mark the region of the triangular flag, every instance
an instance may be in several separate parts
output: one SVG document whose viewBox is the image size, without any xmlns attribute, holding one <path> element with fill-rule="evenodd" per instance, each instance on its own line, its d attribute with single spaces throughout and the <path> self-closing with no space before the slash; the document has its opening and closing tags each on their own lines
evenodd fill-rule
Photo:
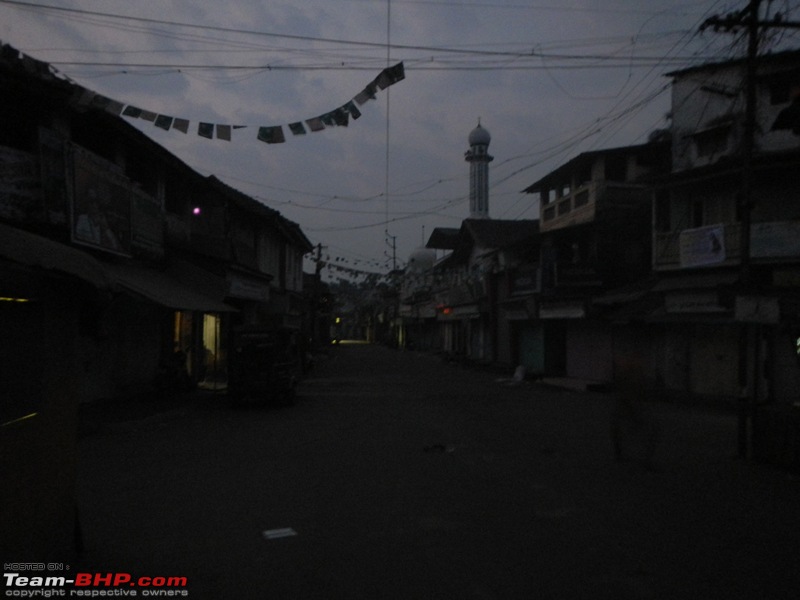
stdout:
<svg viewBox="0 0 800 600">
<path fill-rule="evenodd" d="M 202 122 L 198 124 L 198 135 L 209 139 L 213 138 L 214 125 L 210 123 L 204 123 Z"/>
<path fill-rule="evenodd" d="M 271 127 L 260 127 L 258 132 L 257 139 L 258 139 L 269 144 L 280 143 L 286 142 L 281 126 L 273 126 Z"/>
<path fill-rule="evenodd" d="M 301 122 L 296 122 L 288 124 L 288 126 L 291 131 L 294 135 L 302 135 L 306 134 L 305 128 Z"/>
<path fill-rule="evenodd" d="M 219 123 L 216 127 L 216 135 L 217 139 L 221 139 L 227 141 L 231 141 L 231 125 L 220 125 Z"/>
</svg>

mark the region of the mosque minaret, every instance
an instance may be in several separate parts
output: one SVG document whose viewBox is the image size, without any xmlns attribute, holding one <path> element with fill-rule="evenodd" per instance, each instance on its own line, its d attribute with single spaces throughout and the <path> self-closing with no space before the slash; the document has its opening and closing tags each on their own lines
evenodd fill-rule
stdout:
<svg viewBox="0 0 800 600">
<path fill-rule="evenodd" d="M 470 163 L 470 218 L 484 219 L 489 218 L 488 201 L 489 188 L 488 183 L 488 165 L 494 158 L 487 153 L 491 138 L 489 131 L 482 127 L 479 119 L 477 127 L 469 135 L 468 139 L 470 148 L 465 154 L 465 160 Z"/>
</svg>

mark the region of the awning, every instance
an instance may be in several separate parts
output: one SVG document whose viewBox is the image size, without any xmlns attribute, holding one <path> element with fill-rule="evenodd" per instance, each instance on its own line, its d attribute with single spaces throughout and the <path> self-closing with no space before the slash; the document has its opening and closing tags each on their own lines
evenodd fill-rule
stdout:
<svg viewBox="0 0 800 600">
<path fill-rule="evenodd" d="M 0 256 L 23 265 L 54 271 L 75 277 L 92 285 L 99 289 L 110 288 L 110 283 L 104 268 L 100 262 L 92 256 L 75 248 L 29 232 L 2 224 L 0 224 Z"/>
<path fill-rule="evenodd" d="M 107 264 L 106 268 L 113 279 L 122 287 L 151 301 L 169 308 L 191 311 L 208 312 L 237 312 L 237 309 L 211 296 L 209 292 L 193 288 L 179 281 L 167 273 L 154 269 L 131 265 L 115 265 Z"/>
</svg>

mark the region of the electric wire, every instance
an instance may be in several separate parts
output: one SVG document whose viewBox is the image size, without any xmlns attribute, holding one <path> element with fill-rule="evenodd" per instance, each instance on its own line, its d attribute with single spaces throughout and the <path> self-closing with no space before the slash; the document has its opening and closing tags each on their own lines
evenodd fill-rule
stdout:
<svg viewBox="0 0 800 600">
<path fill-rule="evenodd" d="M 638 81 L 645 87 L 645 80 L 657 67 L 684 66 L 691 62 L 703 62 L 711 55 L 671 56 L 674 45 L 663 56 L 620 56 L 624 52 L 634 53 L 635 43 L 627 47 L 621 47 L 606 53 L 590 52 L 572 55 L 553 50 L 569 49 L 568 45 L 562 48 L 552 47 L 550 52 L 503 51 L 425 46 L 390 46 L 388 50 L 399 49 L 409 52 L 426 52 L 438 54 L 435 58 L 408 58 L 407 70 L 426 71 L 484 71 L 543 70 L 552 75 L 553 69 L 563 70 L 623 68 L 632 69 L 644 68 L 650 71 Z M 158 74 L 168 73 L 171 69 L 192 71 L 194 77 L 203 71 L 238 71 L 245 72 L 240 76 L 249 78 L 266 71 L 275 70 L 297 71 L 302 70 L 365 70 L 373 68 L 376 59 L 348 52 L 337 55 L 332 47 L 305 51 L 297 48 L 276 47 L 277 51 L 287 53 L 281 64 L 253 66 L 241 65 L 188 64 L 176 63 L 164 66 L 153 63 L 101 63 L 97 61 L 88 61 L 58 64 L 90 67 L 140 69 L 159 69 Z M 499 185 L 527 170 L 572 150 L 591 137 L 597 136 L 597 144 L 611 136 L 629 120 L 664 90 L 660 89 L 655 96 L 642 90 L 633 95 L 639 84 L 629 86 L 627 82 L 617 93 L 620 101 L 603 116 L 593 120 L 597 126 L 575 138 L 571 147 L 568 143 L 560 144 L 549 155 L 543 149 L 535 162 L 516 170 L 509 175 L 502 176 L 493 186 Z M 218 39 L 189 35 L 180 38 L 163 31 L 155 35 L 184 42 L 216 45 L 215 53 L 224 47 L 230 52 L 250 52 L 251 48 L 234 49 L 232 40 Z M 306 36 L 283 36 L 275 33 L 274 37 L 288 40 L 349 46 L 368 52 L 375 44 Z M 459 202 L 467 200 L 465 195 L 440 203 L 431 210 L 399 215 L 394 221 L 440 213 L 434 212 L 451 208 Z M 385 193 L 363 198 L 350 198 L 343 196 L 324 196 L 326 201 L 337 200 L 364 202 L 383 196 L 386 202 L 402 198 L 398 193 L 388 194 L 388 185 Z M 63 10 L 59 7 L 48 7 L 31 3 L 2 0 L 0 5 L 9 4 L 29 7 L 38 10 Z M 188 24 L 150 19 L 142 19 L 138 22 L 180 27 L 196 27 Z M 259 34 L 264 32 L 207 27 L 200 27 L 207 30 L 228 33 Z M 393 0 L 401 4 L 455 5 L 453 2 L 428 2 L 408 0 Z M 432 182 L 429 187 L 409 194 L 421 194 L 450 181 L 449 177 Z M 131 18 L 90 11 L 75 11 L 85 17 L 98 15 L 110 18 Z M 294 60 L 302 56 L 316 62 L 288 63 L 292 56 Z M 130 28 L 121 30 L 153 34 L 152 30 Z M 575 41 L 573 48 L 577 49 L 579 44 L 588 44 L 589 40 Z M 582 64 L 558 64 L 553 61 L 579 62 Z M 522 159 L 518 156 L 503 162 L 511 166 L 512 161 Z M 90 24 L 111 27 L 108 23 L 95 22 Z M 662 11 L 647 11 L 649 15 L 658 15 Z M 97 77 L 109 76 L 114 73 L 94 74 Z M 665 34 L 660 39 L 661 43 L 670 38 Z M 360 225 L 358 229 L 377 225 Z M 607 135 L 602 139 L 599 134 L 604 131 Z M 475 8 L 486 3 L 474 3 Z M 321 206 L 309 207 L 323 210 Z M 385 219 L 387 231 L 389 219 Z M 531 205 L 522 212 L 531 210 Z M 197 49 L 198 54 L 204 50 Z"/>
</svg>

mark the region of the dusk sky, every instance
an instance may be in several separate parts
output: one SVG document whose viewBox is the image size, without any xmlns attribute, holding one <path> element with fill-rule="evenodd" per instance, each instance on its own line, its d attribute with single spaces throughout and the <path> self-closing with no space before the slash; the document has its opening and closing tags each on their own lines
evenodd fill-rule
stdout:
<svg viewBox="0 0 800 600">
<path fill-rule="evenodd" d="M 490 217 L 500 219 L 538 219 L 538 199 L 520 191 L 580 152 L 643 143 L 652 131 L 668 126 L 670 71 L 741 55 L 740 35 L 698 29 L 706 18 L 746 7 L 746 1 L 543 0 L 323 0 L 229 1 L 53 0 L 27 3 L 0 1 L 0 40 L 52 65 L 76 83 L 127 105 L 191 121 L 188 133 L 161 129 L 142 119 L 126 119 L 203 175 L 213 175 L 293 219 L 333 263 L 380 273 L 392 267 L 392 242 L 399 268 L 435 227 L 457 227 L 469 214 L 467 137 L 479 120 L 491 134 Z M 361 117 L 350 124 L 294 136 L 287 125 L 322 115 L 348 103 L 387 66 L 403 61 L 406 79 L 376 94 L 376 99 L 359 106 Z M 197 136 L 198 122 L 247 126 L 233 131 L 231 141 Z M 286 143 L 267 144 L 256 139 L 260 126 L 282 126 Z M 763 3 L 772 15 L 778 11 L 797 21 L 800 1 Z M 768 44 L 797 47 L 791 33 Z"/>
</svg>

